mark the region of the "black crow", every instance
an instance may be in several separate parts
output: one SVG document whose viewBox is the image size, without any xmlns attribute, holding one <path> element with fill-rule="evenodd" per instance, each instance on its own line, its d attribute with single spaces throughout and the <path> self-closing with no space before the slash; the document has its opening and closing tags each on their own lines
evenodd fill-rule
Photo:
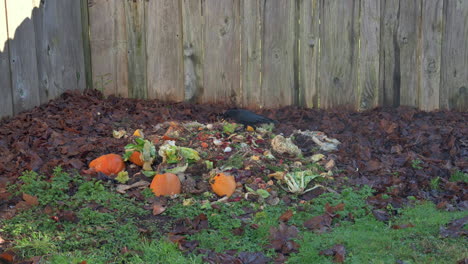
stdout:
<svg viewBox="0 0 468 264">
<path fill-rule="evenodd" d="M 273 123 L 277 124 L 278 122 L 275 120 L 273 120 L 264 116 L 256 114 L 250 111 L 242 109 L 228 109 L 223 115 L 224 118 L 228 118 L 233 120 L 237 123 L 243 124 L 244 126 L 245 127 L 250 126 L 254 127 L 259 124 L 268 123 Z"/>
</svg>

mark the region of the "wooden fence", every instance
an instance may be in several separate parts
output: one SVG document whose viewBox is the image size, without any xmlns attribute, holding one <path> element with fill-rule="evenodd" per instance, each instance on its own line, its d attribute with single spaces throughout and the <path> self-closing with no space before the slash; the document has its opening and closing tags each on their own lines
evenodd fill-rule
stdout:
<svg viewBox="0 0 468 264">
<path fill-rule="evenodd" d="M 60 95 L 63 91 L 71 89 L 82 89 L 86 88 L 83 40 L 83 36 L 87 36 L 82 30 L 81 5 L 86 4 L 86 0 L 0 0 L 0 117 L 9 116 L 16 114 L 24 110 L 28 110 Z"/>
<path fill-rule="evenodd" d="M 298 105 L 310 107 L 366 109 L 378 106 L 393 106 L 404 105 L 415 106 L 425 110 L 442 109 L 468 110 L 468 0 L 242 0 L 111 0 L 107 1 L 91 0 L 89 4 L 92 69 L 94 86 L 108 94 L 117 94 L 124 97 L 153 98 L 172 101 L 193 100 L 200 103 L 221 102 L 249 107 L 276 107 L 288 105 Z"/>
<path fill-rule="evenodd" d="M 9 115 L 42 103 L 56 96 L 66 89 L 82 89 L 86 86 L 102 90 L 106 95 L 114 94 L 125 97 L 157 99 L 169 101 L 191 101 L 201 103 L 222 103 L 252 108 L 294 105 L 310 107 L 335 108 L 339 107 L 362 110 L 380 106 L 410 105 L 424 110 L 443 109 L 468 110 L 468 1 L 463 0 L 28 0 L 2 0 L 0 4 L 0 42 L 6 45 L 0 51 L 0 116 Z M 24 13 L 32 17 L 18 22 L 14 12 Z M 15 24 L 20 24 L 18 28 L 11 28 Z"/>
</svg>

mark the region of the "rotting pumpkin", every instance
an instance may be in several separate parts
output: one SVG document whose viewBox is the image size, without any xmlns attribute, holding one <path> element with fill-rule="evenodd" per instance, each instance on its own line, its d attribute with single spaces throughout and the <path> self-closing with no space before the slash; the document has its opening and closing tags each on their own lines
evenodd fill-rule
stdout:
<svg viewBox="0 0 468 264">
<path fill-rule="evenodd" d="M 156 196 L 161 196 L 179 194 L 181 193 L 181 184 L 180 180 L 177 175 L 176 175 L 172 173 L 166 173 L 162 174 L 157 174 L 153 179 L 150 185 L 150 188 Z"/>
<path fill-rule="evenodd" d="M 141 167 L 144 165 L 144 162 L 141 157 L 141 152 L 137 151 L 133 151 L 132 155 L 129 157 L 129 161 Z"/>
<path fill-rule="evenodd" d="M 109 154 L 103 155 L 97 158 L 90 162 L 89 167 L 95 171 L 97 172 L 101 172 L 107 175 L 117 175 L 121 170 L 122 172 L 125 168 L 125 164 L 121 156 L 116 154 Z"/>
<path fill-rule="evenodd" d="M 234 192 L 236 188 L 236 183 L 233 175 L 227 175 L 223 173 L 219 173 L 213 177 L 210 182 L 212 190 L 219 196 L 225 196 L 230 197 Z"/>
</svg>

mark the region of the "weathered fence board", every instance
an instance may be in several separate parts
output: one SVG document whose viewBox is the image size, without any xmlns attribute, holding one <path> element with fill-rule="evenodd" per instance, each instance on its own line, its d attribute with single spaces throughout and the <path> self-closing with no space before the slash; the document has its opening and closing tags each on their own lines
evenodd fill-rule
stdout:
<svg viewBox="0 0 468 264">
<path fill-rule="evenodd" d="M 183 57 L 182 29 L 181 18 L 181 6 L 179 1 L 167 0 L 161 0 L 159 1 L 148 1 L 146 13 L 147 29 L 147 54 L 148 58 L 147 65 L 147 80 L 148 94 L 149 98 L 155 98 L 168 101 L 182 101 L 184 98 L 184 80 Z"/>
<path fill-rule="evenodd" d="M 361 0 L 360 42 L 360 52 L 358 77 L 359 103 L 359 109 L 363 110 L 372 108 L 378 106 L 379 90 L 379 78 L 380 34 L 380 1 L 370 0 Z"/>
<path fill-rule="evenodd" d="M 81 33 L 81 14 L 74 9 L 80 9 L 80 3 L 74 0 L 50 0 L 43 3 L 40 8 L 35 10 L 33 16 L 36 36 L 36 50 L 38 70 L 40 102 L 44 103 L 51 99 L 55 98 L 67 90 L 75 90 L 85 86 L 84 52 L 81 34 L 70 34 L 70 32 L 76 32 Z"/>
<path fill-rule="evenodd" d="M 0 99 L 0 118 L 4 116 L 9 116 L 13 115 L 12 92 L 11 82 L 10 75 L 10 63 L 8 41 L 7 21 L 6 14 L 6 7 L 4 1 L 0 1 L 0 90 L 1 94 Z"/>
<path fill-rule="evenodd" d="M 387 0 L 381 2 L 380 54 L 379 79 L 380 86 L 379 93 L 379 105 L 384 106 L 392 106 L 394 107 L 399 105 L 400 95 L 400 63 L 399 46 L 397 41 L 398 16 L 400 7 L 399 4 L 399 0 Z"/>
<path fill-rule="evenodd" d="M 90 34 L 89 23 L 88 0 L 80 0 L 81 25 L 82 32 L 81 32 L 83 47 L 84 62 L 86 83 L 84 88 L 88 88 L 93 89 L 93 81 L 92 68 L 91 57 Z"/>
<path fill-rule="evenodd" d="M 420 64 L 421 78 L 420 91 L 418 95 L 419 101 L 419 108 L 423 110 L 439 109 L 439 100 L 440 78 L 442 34 L 443 24 L 443 0 L 432 0 L 430 1 L 422 1 L 422 15 L 421 44 L 422 48 L 421 53 L 421 66 Z"/>
<path fill-rule="evenodd" d="M 201 98 L 201 102 L 224 102 L 231 105 L 239 103 L 240 91 L 240 10 L 239 1 L 233 0 L 205 0 L 204 11 L 204 89 Z"/>
<path fill-rule="evenodd" d="M 300 23 L 299 28 L 299 53 L 298 58 L 299 62 L 299 103 L 301 106 L 312 107 L 318 107 L 318 74 L 319 42 L 319 0 L 302 0 L 298 2 L 300 6 L 298 9 L 300 13 L 299 16 Z"/>
<path fill-rule="evenodd" d="M 359 23 L 359 1 L 321 0 L 321 16 L 320 33 L 321 37 L 320 48 L 320 67 L 319 81 L 320 93 L 319 102 L 321 107 L 330 108 L 339 106 L 355 110 L 358 105 L 357 80 L 358 59 Z"/>
<path fill-rule="evenodd" d="M 278 107 L 295 104 L 297 93 L 297 83 L 295 83 L 295 75 L 294 58 L 296 54 L 296 34 L 295 30 L 296 22 L 296 1 L 266 1 L 264 12 L 265 16 L 264 23 L 262 51 L 262 105 L 269 108 L 274 107 Z"/>
<path fill-rule="evenodd" d="M 145 9 L 144 0 L 138 0 L 136 1 L 124 1 L 124 6 L 126 22 L 127 41 L 128 51 L 128 92 L 130 97 L 135 98 L 147 98 L 147 94 L 146 83 L 147 79 L 146 62 L 146 30 Z"/>
<path fill-rule="evenodd" d="M 30 109 L 40 104 L 39 87 L 36 53 L 34 24 L 31 18 L 31 13 L 33 9 L 38 7 L 38 3 L 31 1 L 24 2 L 15 0 L 6 0 L 8 28 L 13 30 L 8 31 L 10 55 L 10 69 L 13 74 L 11 79 L 13 88 L 13 98 L 14 114 L 18 113 L 22 111 Z"/>
<path fill-rule="evenodd" d="M 440 108 L 456 109 L 466 111 L 468 110 L 468 33 L 468 1 L 454 1 L 446 0 L 444 3 L 444 23 L 442 49 L 441 85 L 440 98 Z"/>
<path fill-rule="evenodd" d="M 418 54 L 420 53 L 419 40 L 419 30 L 421 18 L 421 1 L 400 1 L 399 15 L 397 37 L 397 42 L 399 53 L 394 56 L 399 56 L 399 60 L 400 88 L 400 105 L 415 106 L 416 108 L 419 104 L 418 100 L 419 78 L 419 74 L 420 68 L 414 66 L 420 65 L 419 57 Z"/>
<path fill-rule="evenodd" d="M 257 1 L 241 1 L 241 32 L 242 36 L 241 51 L 241 71 L 242 75 L 241 90 L 241 100 L 239 103 L 244 106 L 250 108 L 254 108 L 258 107 L 259 102 L 262 102 L 262 82 L 262 45 L 264 9 L 265 0 L 261 0 Z"/>
<path fill-rule="evenodd" d="M 202 0 L 182 0 L 183 34 L 184 56 L 184 77 L 185 93 L 184 97 L 186 101 L 197 101 L 197 96 L 203 93 L 203 61 L 204 57 L 203 52 L 203 33 Z"/>
<path fill-rule="evenodd" d="M 126 23 L 124 5 L 124 1 L 93 1 L 89 0 L 89 10 L 90 32 L 91 52 L 93 83 L 94 88 L 103 91 L 104 95 L 108 95 L 113 94 L 121 96 L 128 97 L 128 67 L 127 44 Z"/>
</svg>

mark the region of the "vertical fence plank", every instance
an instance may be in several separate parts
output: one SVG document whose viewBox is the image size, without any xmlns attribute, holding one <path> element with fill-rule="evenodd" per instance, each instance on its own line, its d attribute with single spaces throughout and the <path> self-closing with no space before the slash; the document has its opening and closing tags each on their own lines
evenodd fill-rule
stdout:
<svg viewBox="0 0 468 264">
<path fill-rule="evenodd" d="M 147 75 L 148 97 L 155 98 L 167 101 L 182 101 L 184 97 L 183 53 L 181 15 L 181 6 L 179 1 L 166 0 L 147 1 L 146 15 L 147 25 Z"/>
<path fill-rule="evenodd" d="M 32 108 L 40 104 L 38 75 L 36 53 L 34 24 L 30 17 L 34 8 L 36 8 L 38 3 L 31 1 L 26 2 L 14 0 L 6 0 L 7 17 L 8 25 L 8 37 L 11 39 L 9 43 L 10 53 L 10 65 L 12 74 L 13 98 L 13 105 L 15 114 Z"/>
<path fill-rule="evenodd" d="M 341 107 L 352 109 L 356 109 L 358 105 L 357 86 L 358 53 L 359 25 L 359 1 L 321 0 L 321 16 L 320 32 L 321 36 L 320 59 L 320 106 L 324 108 Z"/>
<path fill-rule="evenodd" d="M 203 85 L 203 58 L 204 60 L 203 51 L 203 28 L 202 5 L 202 0 L 183 0 L 182 3 L 183 37 L 184 53 L 184 73 L 185 79 L 184 83 L 185 87 L 185 100 L 190 101 L 197 101 L 197 99 L 202 93 Z"/>
<path fill-rule="evenodd" d="M 299 0 L 300 21 L 299 38 L 300 42 L 299 47 L 299 90 L 299 98 L 301 105 L 308 107 L 318 107 L 318 96 L 317 81 L 319 50 L 319 8 L 320 0 Z"/>
<path fill-rule="evenodd" d="M 55 98 L 61 94 L 66 90 L 80 90 L 84 89 L 86 79 L 84 67 L 84 60 L 83 45 L 81 25 L 81 14 L 76 10 L 80 10 L 80 2 L 72 0 L 50 0 L 41 4 L 40 8 L 35 11 L 33 16 L 36 34 L 36 50 L 39 78 L 41 103 L 44 103 L 51 99 Z"/>
<path fill-rule="evenodd" d="M 93 83 L 94 88 L 102 91 L 106 96 L 113 94 L 125 97 L 128 97 L 128 89 L 127 42 L 125 22 L 124 4 L 123 1 L 94 1 L 89 1 L 90 38 L 91 48 Z"/>
<path fill-rule="evenodd" d="M 11 116 L 13 113 L 13 107 L 12 103 L 13 99 L 10 75 L 10 63 L 8 41 L 8 34 L 7 27 L 6 12 L 5 1 L 0 1 L 0 94 L 1 92 L 0 101 L 0 118 L 7 116 Z"/>
<path fill-rule="evenodd" d="M 419 108 L 423 110 L 433 110 L 439 108 L 440 75 L 442 38 L 443 16 L 443 0 L 434 0 L 430 1 L 422 1 L 422 34 L 421 38 L 422 44 L 421 57 L 421 84 L 419 96 Z"/>
<path fill-rule="evenodd" d="M 241 2 L 241 32 L 242 36 L 241 51 L 241 68 L 242 77 L 241 88 L 241 105 L 250 108 L 255 108 L 262 107 L 261 79 L 262 55 L 261 44 L 262 46 L 262 37 L 264 10 L 265 0 L 253 1 L 247 0 Z"/>
<path fill-rule="evenodd" d="M 380 82 L 379 105 L 384 106 L 398 106 L 400 101 L 400 64 L 399 47 L 397 43 L 398 14 L 399 12 L 399 0 L 387 0 L 381 2 L 380 49 L 380 57 L 379 61 L 380 66 L 379 75 Z"/>
<path fill-rule="evenodd" d="M 82 39 L 83 45 L 84 63 L 86 84 L 85 88 L 93 89 L 93 81 L 92 70 L 91 55 L 90 36 L 89 19 L 88 4 L 88 0 L 80 0 L 80 7 L 82 28 Z"/>
<path fill-rule="evenodd" d="M 296 1 L 266 1 L 264 10 L 265 14 L 265 19 L 263 35 L 262 54 L 263 59 L 262 74 L 262 92 L 263 106 L 271 108 L 295 104 L 296 90 L 296 85 L 294 75 L 294 62 L 296 38 L 295 33 L 296 20 L 295 13 Z"/>
<path fill-rule="evenodd" d="M 395 54 L 395 56 L 399 56 L 401 81 L 400 88 L 400 105 L 415 106 L 419 106 L 418 98 L 420 82 L 418 78 L 420 67 L 419 69 L 420 63 L 418 55 L 419 51 L 419 35 L 421 16 L 421 1 L 400 1 L 400 4 L 397 39 L 399 54 Z"/>
<path fill-rule="evenodd" d="M 359 109 L 363 110 L 370 109 L 378 105 L 379 89 L 379 67 L 380 45 L 380 1 L 370 0 L 361 0 L 360 52 L 359 65 L 359 75 L 358 86 L 360 98 L 359 101 Z"/>
<path fill-rule="evenodd" d="M 444 0 L 444 28 L 442 50 L 442 59 L 441 86 L 444 90 L 440 92 L 440 104 L 441 108 L 448 109 L 466 111 L 468 110 L 468 32 L 468 26 L 466 26 L 468 22 L 468 1 L 458 1 Z"/>
<path fill-rule="evenodd" d="M 202 101 L 207 103 L 216 102 L 224 102 L 229 105 L 236 105 L 240 100 L 240 39 L 239 28 L 240 8 L 239 1 L 235 0 L 205 0 L 204 11 L 204 65 L 204 89 L 202 97 Z"/>
<path fill-rule="evenodd" d="M 129 96 L 132 98 L 147 98 L 146 69 L 146 49 L 145 4 L 145 0 L 138 0 L 136 1 L 124 1 L 124 5 L 126 25 L 128 52 L 128 84 Z"/>
</svg>

